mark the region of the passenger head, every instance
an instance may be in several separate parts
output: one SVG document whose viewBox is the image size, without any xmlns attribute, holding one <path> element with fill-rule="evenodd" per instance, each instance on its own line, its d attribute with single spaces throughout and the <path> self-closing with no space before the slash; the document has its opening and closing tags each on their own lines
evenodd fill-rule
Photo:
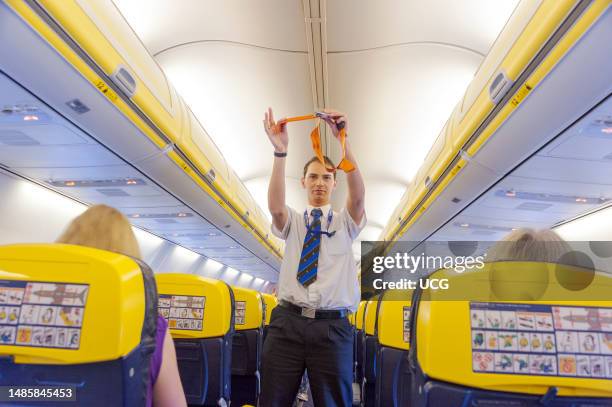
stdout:
<svg viewBox="0 0 612 407">
<path fill-rule="evenodd" d="M 488 252 L 488 261 L 526 261 L 555 263 L 566 253 L 572 250 L 567 243 L 554 231 L 547 229 L 535 230 L 527 228 L 522 228 L 514 231 L 498 242 Z"/>
<path fill-rule="evenodd" d="M 57 243 L 71 244 L 85 246 L 114 252 L 130 256 L 134 258 L 141 259 L 140 249 L 130 223 L 126 217 L 119 211 L 111 207 L 104 205 L 96 205 L 91 207 L 82 214 L 73 220 L 61 236 L 57 239 Z"/>
<path fill-rule="evenodd" d="M 313 206 L 324 206 L 330 202 L 331 194 L 336 186 L 336 173 L 328 172 L 323 164 L 319 161 L 317 157 L 312 157 L 305 165 L 303 171 L 303 177 L 301 180 L 302 186 L 306 189 L 308 198 L 309 204 Z M 334 163 L 326 156 L 324 156 L 324 161 L 328 166 L 335 167 Z"/>
<path fill-rule="evenodd" d="M 546 229 L 536 230 L 524 228 L 514 231 L 493 246 L 487 254 L 487 262 L 531 262 L 528 267 L 509 265 L 494 265 L 490 270 L 490 286 L 493 292 L 499 300 L 538 300 L 546 291 L 549 285 L 550 273 L 548 263 L 558 263 L 563 255 L 571 251 L 569 245 L 554 232 Z"/>
</svg>

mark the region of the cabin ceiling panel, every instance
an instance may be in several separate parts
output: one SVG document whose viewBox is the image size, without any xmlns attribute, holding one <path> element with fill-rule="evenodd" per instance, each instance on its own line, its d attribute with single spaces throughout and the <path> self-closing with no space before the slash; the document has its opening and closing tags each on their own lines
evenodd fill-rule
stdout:
<svg viewBox="0 0 612 407">
<path fill-rule="evenodd" d="M 474 50 L 484 56 L 518 3 L 518 0 L 491 1 L 487 0 L 465 0 L 459 1 L 437 0 L 424 1 L 370 0 L 329 0 L 327 4 L 327 17 L 328 47 L 330 52 L 372 48 L 410 42 L 436 42 L 450 44 Z"/>
<path fill-rule="evenodd" d="M 174 49 L 161 55 L 157 59 L 174 85 L 221 151 L 238 176 L 245 179 L 269 174 L 272 161 L 272 147 L 263 129 L 264 113 L 268 106 L 275 108 L 275 119 L 285 116 L 306 114 L 313 109 L 306 55 L 274 51 L 238 45 L 201 43 Z M 291 124 L 290 130 L 291 134 L 288 169 L 288 175 L 296 175 L 308 151 L 310 143 L 308 136 L 311 124 Z"/>
<path fill-rule="evenodd" d="M 462 96 L 481 60 L 479 56 L 460 50 L 427 45 L 417 45 L 389 48 L 373 51 L 330 55 L 328 63 L 330 79 L 331 104 L 341 110 L 350 112 L 350 145 L 356 150 L 360 167 L 367 176 L 385 176 L 408 184 L 422 163 L 423 159 L 441 130 L 457 102 Z"/>
<path fill-rule="evenodd" d="M 200 41 L 221 41 L 251 44 L 256 46 L 295 51 L 306 51 L 306 45 L 302 2 L 298 0 L 278 0 L 256 1 L 225 0 L 221 1 L 209 0 L 182 0 L 178 1 L 156 0 L 113 0 L 116 5 L 137 34 L 143 41 L 153 56 L 165 49 L 181 44 Z"/>
</svg>

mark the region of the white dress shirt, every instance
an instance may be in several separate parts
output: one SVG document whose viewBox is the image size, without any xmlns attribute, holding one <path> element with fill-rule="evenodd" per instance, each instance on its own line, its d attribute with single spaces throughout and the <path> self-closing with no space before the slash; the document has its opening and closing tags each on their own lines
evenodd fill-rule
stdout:
<svg viewBox="0 0 612 407">
<path fill-rule="evenodd" d="M 303 244 L 307 229 L 304 219 L 304 212 L 300 213 L 287 206 L 288 216 L 287 221 L 281 232 L 272 224 L 272 233 L 286 242 L 284 256 L 281 267 L 278 286 L 278 298 L 300 306 L 326 310 L 341 309 L 349 309 L 354 312 L 358 305 L 360 298 L 357 265 L 353 255 L 352 244 L 366 224 L 365 212 L 359 225 L 356 224 L 345 207 L 339 212 L 333 212 L 331 223 L 328 228 L 328 216 L 331 210 L 331 205 L 322 206 L 321 231 L 336 232 L 332 237 L 322 234 L 319 254 L 317 276 L 316 280 L 306 288 L 297 280 L 297 275 Z M 313 219 L 311 212 L 314 207 L 308 205 L 307 212 L 311 226 Z"/>
</svg>

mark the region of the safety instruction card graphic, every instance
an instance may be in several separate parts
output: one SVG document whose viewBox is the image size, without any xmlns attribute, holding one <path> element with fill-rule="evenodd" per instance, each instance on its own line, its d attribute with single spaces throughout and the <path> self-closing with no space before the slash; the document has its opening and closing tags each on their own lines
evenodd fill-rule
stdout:
<svg viewBox="0 0 612 407">
<path fill-rule="evenodd" d="M 410 337 L 410 307 L 408 306 L 404 306 L 403 309 L 403 341 L 407 343 L 409 343 Z"/>
<path fill-rule="evenodd" d="M 186 296 L 180 295 L 160 294 L 158 297 L 158 311 L 161 316 L 168 320 L 168 324 L 171 329 L 190 330 L 202 330 L 205 304 L 206 300 L 206 296 Z"/>
<path fill-rule="evenodd" d="M 612 379 L 612 308 L 499 303 L 471 302 L 470 307 L 472 363 L 473 372 L 591 378 Z"/>
<path fill-rule="evenodd" d="M 245 323 L 246 309 L 246 302 L 244 301 L 236 301 L 235 304 L 235 325 L 244 325 Z"/>
<path fill-rule="evenodd" d="M 70 284 L 51 282 L 35 282 L 8 280 L 0 280 L 0 345 L 8 345 L 51 348 L 78 349 L 80 345 L 81 332 L 89 286 L 85 284 Z"/>
</svg>

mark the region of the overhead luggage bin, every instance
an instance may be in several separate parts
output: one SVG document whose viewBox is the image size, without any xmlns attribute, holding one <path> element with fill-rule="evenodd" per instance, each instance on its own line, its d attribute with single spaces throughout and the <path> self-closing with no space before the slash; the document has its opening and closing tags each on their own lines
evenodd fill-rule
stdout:
<svg viewBox="0 0 612 407">
<path fill-rule="evenodd" d="M 520 3 L 484 60 L 464 95 L 453 111 L 379 238 L 389 242 L 399 240 L 423 240 L 427 230 L 435 230 L 504 174 L 512 169 L 528 155 L 556 136 L 562 120 L 577 119 L 607 96 L 609 88 L 609 76 L 597 66 L 606 65 L 598 51 L 609 46 L 611 14 L 609 1 L 542 0 L 538 2 L 526 0 Z M 544 107 L 559 99 L 559 89 L 572 96 L 572 102 L 561 111 L 539 114 L 537 118 L 547 130 L 529 133 L 502 130 L 536 112 L 546 112 Z M 409 237 L 403 237 L 410 228 L 414 231 Z M 502 147 L 504 152 L 501 158 L 499 153 Z M 431 214 L 425 219 L 424 213 Z"/>
<path fill-rule="evenodd" d="M 453 406 L 494 404 L 534 406 L 538 405 L 561 406 L 577 405 L 612 406 L 612 309 L 612 278 L 610 274 L 570 265 L 533 262 L 506 261 L 489 263 L 481 270 L 459 274 L 450 269 L 435 272 L 428 278 L 448 278 L 448 290 L 416 290 L 413 297 L 411 336 L 409 356 L 412 375 L 411 406 Z"/>
<path fill-rule="evenodd" d="M 235 301 L 235 332 L 233 340 L 232 355 L 232 403 L 237 405 L 248 404 L 256 405 L 260 390 L 260 370 L 263 341 L 263 304 L 261 294 L 254 290 L 233 286 Z"/>
<path fill-rule="evenodd" d="M 269 233 L 270 224 L 262 210 L 258 207 L 248 191 L 227 164 L 212 140 L 171 85 L 153 59 L 110 0 L 88 2 L 72 1 L 30 1 L 12 0 L 2 4 L 0 11 L 2 29 L 21 39 L 19 43 L 5 43 L 0 49 L 0 69 L 12 80 L 34 94 L 57 112 L 91 135 L 94 139 L 161 186 L 166 193 L 176 198 L 222 232 L 259 258 L 258 271 L 277 271 L 282 255 L 282 243 Z M 42 59 L 48 69 L 36 69 Z M 158 206 L 169 206 L 167 201 L 160 201 Z"/>
<path fill-rule="evenodd" d="M 181 380 L 187 401 L 191 405 L 215 406 L 229 404 L 231 392 L 232 341 L 234 332 L 234 302 L 232 290 L 225 282 L 190 274 L 164 273 L 156 275 L 159 297 L 158 306 L 159 314 L 168 320 L 168 325 L 175 344 L 177 359 Z"/>
<path fill-rule="evenodd" d="M 122 255 L 80 246 L 51 244 L 47 245 L 20 245 L 0 246 L 0 386 L 23 387 L 44 386 L 57 388 L 59 392 L 44 396 L 60 405 L 72 399 L 80 405 L 97 406 L 145 406 L 151 356 L 155 350 L 155 340 L 157 320 L 157 296 L 153 272 L 144 264 Z"/>
</svg>

